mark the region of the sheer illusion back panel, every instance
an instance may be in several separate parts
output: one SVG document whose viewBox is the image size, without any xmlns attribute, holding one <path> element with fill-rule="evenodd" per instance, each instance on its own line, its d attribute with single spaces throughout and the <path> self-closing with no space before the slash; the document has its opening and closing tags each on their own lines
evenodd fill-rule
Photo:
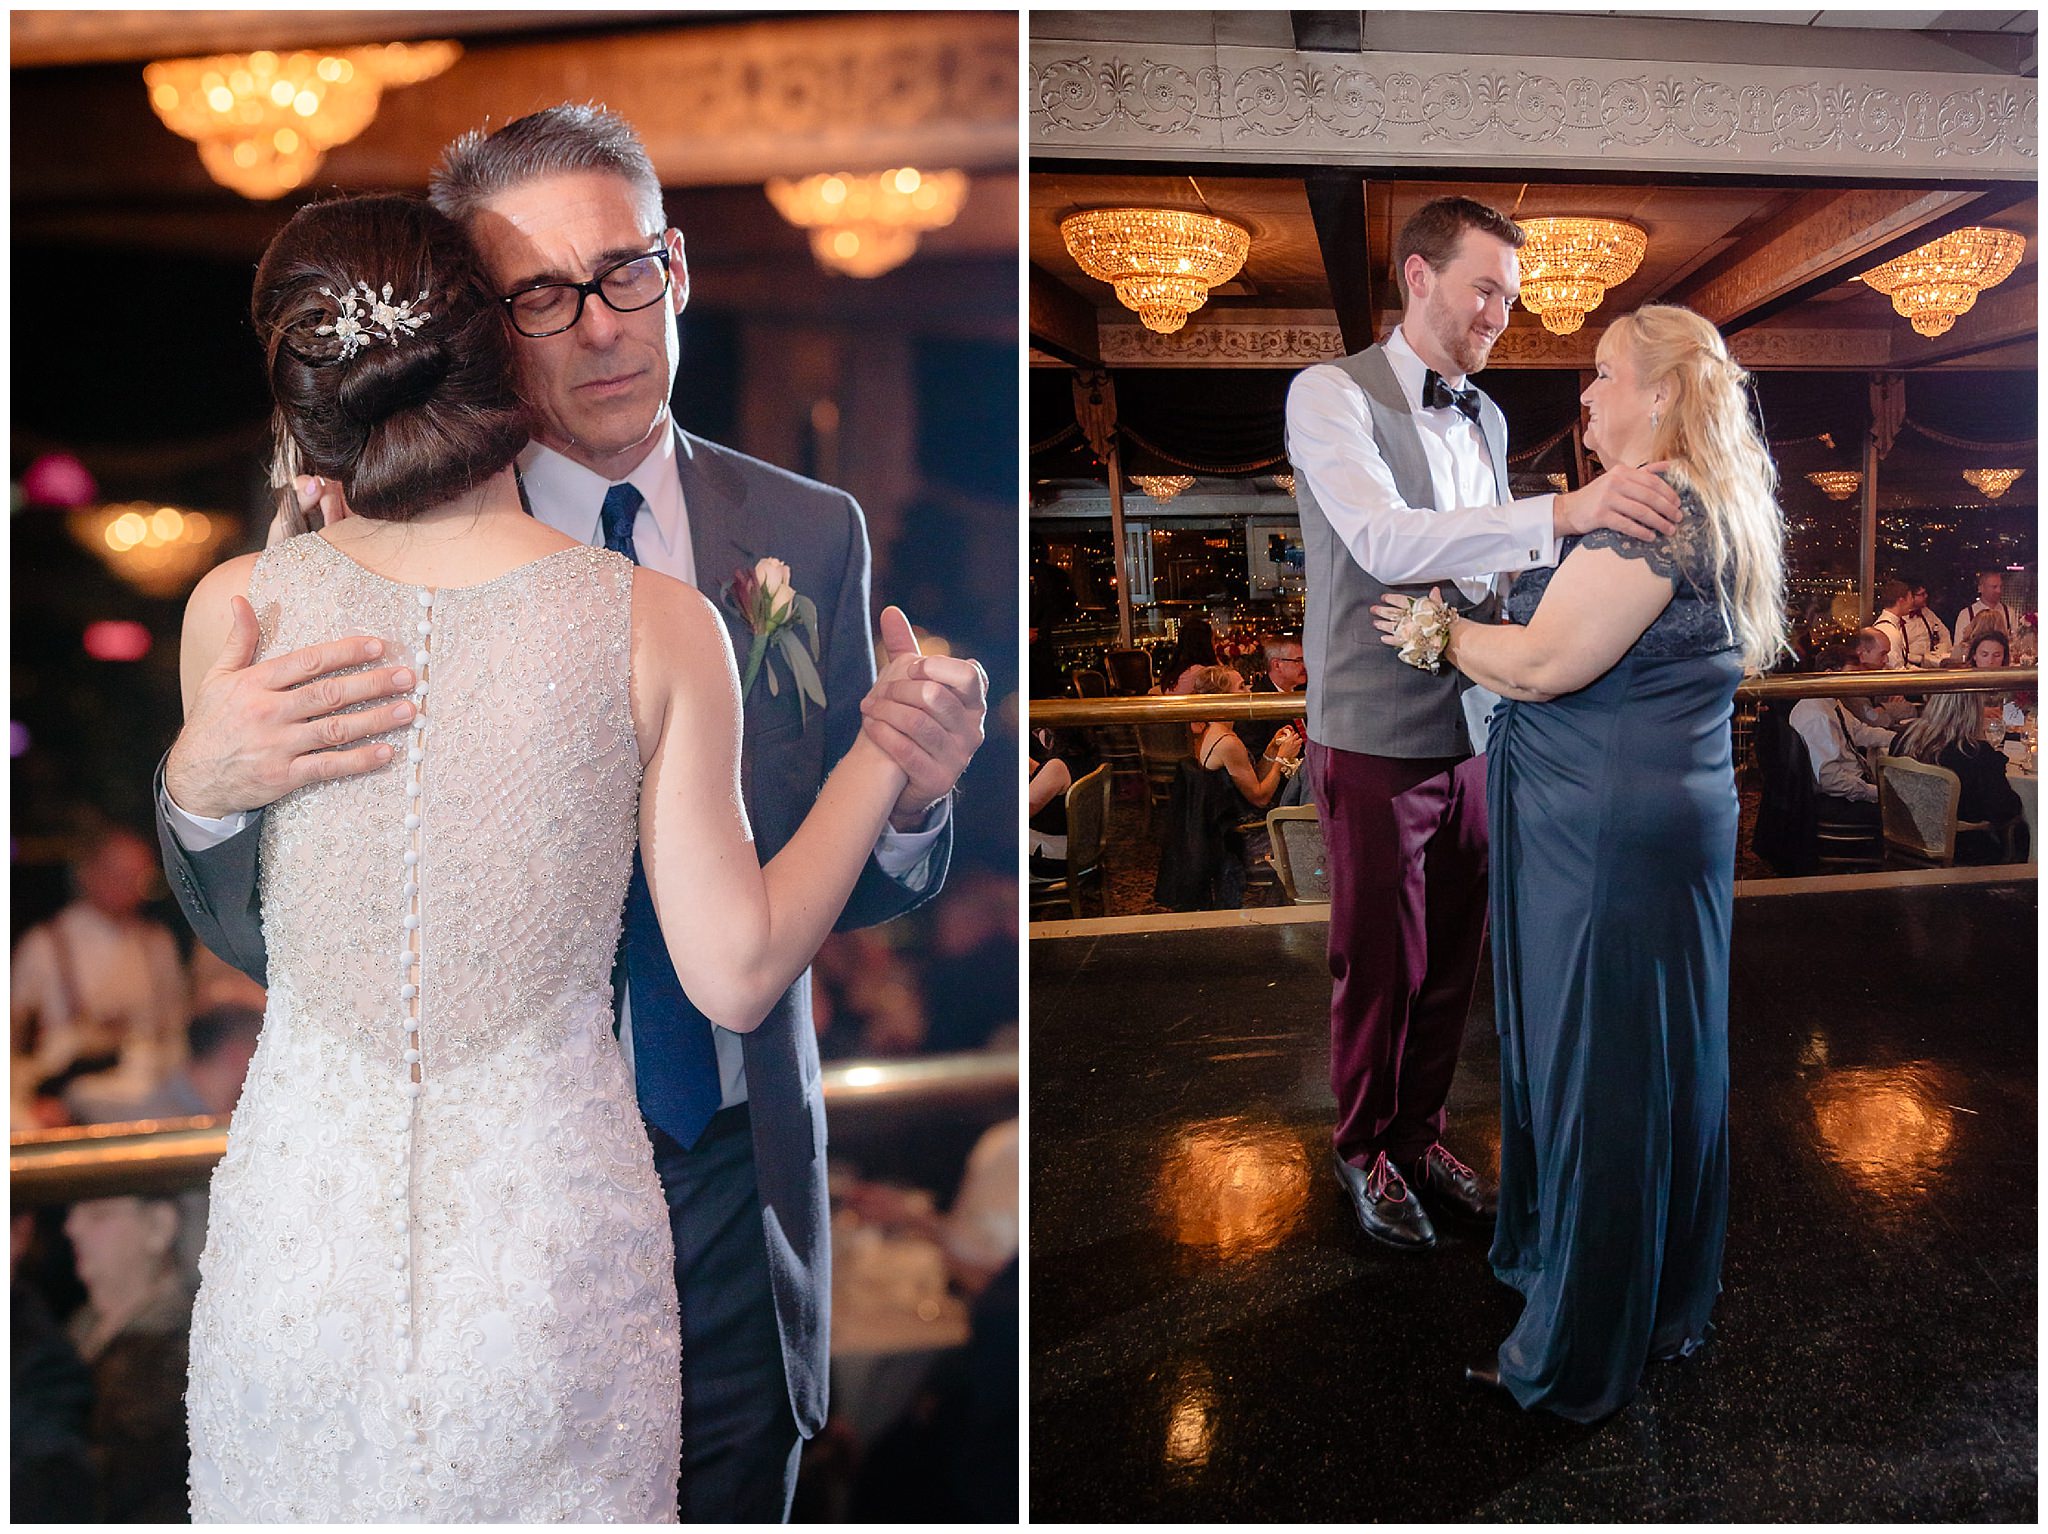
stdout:
<svg viewBox="0 0 2048 1534">
<path fill-rule="evenodd" d="M 263 1032 L 213 1185 L 212 1214 L 193 1322 L 189 1393 L 195 1521 L 673 1521 L 679 1456 L 679 1338 L 667 1211 L 613 1026 L 609 982 L 637 826 L 639 755 L 630 712 L 631 565 L 605 550 L 567 548 L 482 585 L 427 592 L 378 577 L 312 534 L 266 553 L 250 581 L 265 656 L 364 632 L 422 671 L 421 724 L 388 734 L 395 759 L 380 770 L 294 791 L 265 812 L 258 873 L 271 980 Z"/>
</svg>

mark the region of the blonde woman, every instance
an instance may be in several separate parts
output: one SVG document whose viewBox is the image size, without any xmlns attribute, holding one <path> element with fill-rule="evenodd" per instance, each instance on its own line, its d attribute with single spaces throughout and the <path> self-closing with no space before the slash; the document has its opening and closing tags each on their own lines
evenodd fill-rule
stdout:
<svg viewBox="0 0 2048 1534">
<path fill-rule="evenodd" d="M 1507 700 L 1495 714 L 1489 745 L 1492 929 L 1504 1085 L 1500 1199 L 1492 1266 L 1528 1302 L 1513 1333 L 1466 1376 L 1577 1421 L 1597 1420 L 1627 1403 L 1647 1359 L 1689 1354 L 1705 1340 L 1717 1295 L 1727 1211 L 1727 984 L 1738 804 L 1729 741 L 1733 694 L 1746 666 L 1768 667 L 1784 646 L 1782 523 L 1770 459 L 1749 418 L 1744 378 L 1712 326 L 1685 309 L 1652 305 L 1612 323 L 1598 346 L 1596 378 L 1584 392 L 1588 444 L 1609 468 L 1660 463 L 1688 512 L 1671 535 L 1643 543 L 1603 529 L 1567 542 L 1554 569 L 1523 574 L 1506 605 L 1510 625 L 1476 623 L 1391 596 L 1375 611 L 1387 642 L 1421 665 L 1439 656 Z"/>
<path fill-rule="evenodd" d="M 2023 815 L 2020 798 L 2007 780 L 2005 755 L 1986 740 L 1986 703 L 1983 694 L 1950 692 L 1931 695 L 1923 704 L 1921 716 L 1898 733 L 1891 754 L 1946 768 L 1958 777 L 1961 791 L 1957 809 L 1958 821 L 1990 823 L 1994 830 L 1960 832 L 1955 846 L 1958 862 L 1985 863 L 2003 861 L 2006 832 Z"/>
</svg>

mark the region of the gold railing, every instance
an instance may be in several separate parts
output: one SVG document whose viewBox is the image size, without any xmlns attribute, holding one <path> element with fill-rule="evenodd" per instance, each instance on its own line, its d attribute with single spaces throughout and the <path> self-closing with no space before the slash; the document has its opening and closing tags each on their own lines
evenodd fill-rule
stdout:
<svg viewBox="0 0 2048 1534">
<path fill-rule="evenodd" d="M 1192 723 L 1210 720 L 1280 722 L 1303 715 L 1307 694 L 1242 693 L 1100 698 L 1049 698 L 1029 700 L 1029 718 L 1034 727 L 1078 728 L 1131 723 Z M 1737 687 L 1737 702 L 1814 697 L 1912 695 L 1957 691 L 2032 691 L 2038 687 L 2037 667 L 1986 669 L 1947 669 L 1834 672 L 1748 678 Z"/>
<path fill-rule="evenodd" d="M 64 1203 L 86 1198 L 173 1193 L 202 1185 L 226 1149 L 226 1121 L 201 1117 L 136 1122 L 12 1135 L 10 1149 L 11 1194 L 16 1205 Z M 1020 1073 L 1017 1055 L 973 1052 L 887 1062 L 851 1062 L 825 1068 L 821 1080 L 831 1124 L 857 1132 L 880 1120 L 933 1111 L 947 1111 L 992 1122 L 1016 1115 Z"/>
</svg>

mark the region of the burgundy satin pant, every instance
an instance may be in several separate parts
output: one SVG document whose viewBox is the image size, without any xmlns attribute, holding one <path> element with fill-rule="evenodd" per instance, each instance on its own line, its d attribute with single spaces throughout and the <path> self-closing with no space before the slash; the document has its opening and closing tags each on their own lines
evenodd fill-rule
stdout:
<svg viewBox="0 0 2048 1534">
<path fill-rule="evenodd" d="M 1335 1148 L 1353 1162 L 1368 1163 L 1379 1150 L 1410 1167 L 1439 1137 L 1486 934 L 1487 880 L 1486 757 L 1398 759 L 1347 752 L 1309 742 L 1308 759 L 1326 845 L 1332 897 L 1328 949 L 1331 976 L 1331 1080 L 1337 1107 Z"/>
</svg>

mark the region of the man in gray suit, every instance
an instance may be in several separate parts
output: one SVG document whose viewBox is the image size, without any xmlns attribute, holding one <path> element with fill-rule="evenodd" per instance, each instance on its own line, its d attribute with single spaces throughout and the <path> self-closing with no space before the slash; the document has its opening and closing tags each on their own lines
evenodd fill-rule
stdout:
<svg viewBox="0 0 2048 1534">
<path fill-rule="evenodd" d="M 1389 1247 L 1415 1251 L 1435 1245 L 1431 1211 L 1492 1219 L 1495 1186 L 1443 1145 L 1444 1111 L 1471 1000 L 1485 927 L 1487 888 L 1484 736 L 1479 697 L 1451 667 L 1436 675 L 1401 662 L 1375 631 L 1371 609 L 1385 592 L 1424 593 L 1441 582 L 1448 606 L 1490 618 L 1503 574 L 1556 562 L 1560 540 L 1602 526 L 1647 539 L 1677 524 L 1678 497 L 1649 467 L 1616 467 L 1580 491 L 1513 502 L 1508 493 L 1506 421 L 1495 403 L 1467 381 L 1484 366 L 1518 296 L 1520 229 L 1502 213 L 1468 198 L 1442 198 L 1422 206 L 1400 231 L 1394 259 L 1408 298 L 1400 326 L 1385 343 L 1303 372 L 1291 385 L 1286 410 L 1288 456 L 1295 469 L 1306 559 L 1309 774 L 1324 826 L 1332 895 L 1329 948 L 1336 1171 L 1366 1235 Z"/>
<path fill-rule="evenodd" d="M 825 707 L 805 717 L 795 687 L 756 687 L 746 705 L 742 773 L 746 809 L 764 862 L 792 838 L 832 766 L 865 728 L 911 780 L 838 924 L 857 928 L 902 914 L 939 889 L 950 848 L 950 792 L 982 736 L 986 680 L 973 661 L 921 656 L 873 699 L 866 534 L 851 497 L 678 430 L 668 412 L 689 285 L 681 234 L 666 225 L 658 177 L 631 127 L 603 109 L 562 105 L 456 141 L 434 175 L 431 200 L 468 230 L 517 330 L 521 391 L 536 416 L 536 436 L 518 461 L 527 508 L 553 527 L 695 584 L 721 608 L 741 658 L 753 642 L 747 623 L 719 598 L 722 582 L 766 556 L 784 561 L 796 590 L 816 603 Z M 824 1116 L 806 973 L 754 1033 L 716 1030 L 681 993 L 636 862 L 615 988 L 625 1045 L 670 1208 L 682 1314 L 684 1451 L 680 1512 L 685 1522 L 786 1519 L 801 1445 L 825 1420 L 830 1286 Z M 179 902 L 206 944 L 261 981 L 267 966 L 255 895 L 259 811 L 298 785 L 374 768 L 366 738 L 394 727 L 395 666 L 329 676 L 359 657 L 353 640 L 252 663 L 256 635 L 239 628 L 199 691 L 159 776 L 159 833 Z M 300 498 L 345 515 L 338 488 L 309 481 Z M 915 651 L 915 641 L 892 614 L 883 636 L 892 658 Z"/>
</svg>

